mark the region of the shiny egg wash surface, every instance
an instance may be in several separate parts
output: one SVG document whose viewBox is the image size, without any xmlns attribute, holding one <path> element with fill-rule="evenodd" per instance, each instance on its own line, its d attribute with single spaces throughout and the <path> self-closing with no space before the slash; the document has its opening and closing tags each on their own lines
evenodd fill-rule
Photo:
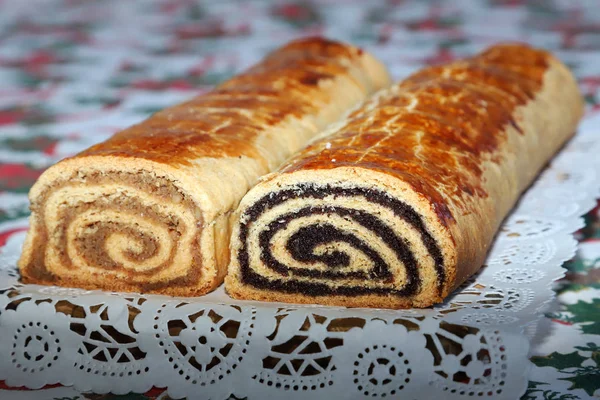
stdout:
<svg viewBox="0 0 600 400">
<path fill-rule="evenodd" d="M 333 134 L 311 144 L 279 170 L 280 175 L 350 167 L 384 173 L 400 180 L 429 201 L 443 227 L 455 223 L 455 217 L 448 207 L 448 195 L 459 200 L 489 197 L 482 183 L 482 156 L 497 162 L 502 156 L 498 150 L 507 140 L 508 130 L 513 130 L 521 137 L 525 130 L 515 118 L 515 109 L 531 101 L 541 89 L 549 63 L 549 53 L 520 45 L 500 45 L 473 57 L 450 64 L 423 69 L 390 89 L 380 93 L 353 112 Z M 241 280 L 244 284 L 261 290 L 306 296 L 349 296 L 374 295 L 408 297 L 418 294 L 422 285 L 419 262 L 413 250 L 390 222 L 373 213 L 340 206 L 335 198 L 354 197 L 381 210 L 385 209 L 416 232 L 435 269 L 436 301 L 440 301 L 448 288 L 443 253 L 421 216 L 412 206 L 375 189 L 339 187 L 312 182 L 289 189 L 273 190 L 244 210 L 238 238 L 241 246 L 237 254 Z M 407 272 L 403 287 L 393 286 L 391 268 L 369 243 L 328 222 L 323 218 L 295 226 L 299 230 L 285 239 L 291 265 L 280 261 L 273 253 L 273 237 L 299 220 L 320 215 L 337 216 L 371 232 L 388 247 Z M 272 274 L 265 276 L 255 270 L 248 246 L 254 225 L 289 201 L 295 203 L 293 211 L 279 215 L 263 227 L 259 237 L 260 261 Z M 317 247 L 341 242 L 370 259 L 370 270 L 349 270 L 350 257 L 342 251 L 316 252 Z M 314 269 L 315 262 L 327 265 L 325 270 Z M 324 205 L 318 202 L 329 196 L 332 204 Z M 305 208 L 298 207 L 299 201 L 307 203 Z M 306 265 L 304 270 L 298 267 L 298 263 Z"/>
<path fill-rule="evenodd" d="M 257 153 L 253 141 L 261 132 L 290 116 L 301 117 L 316 110 L 323 104 L 332 101 L 329 95 L 318 88 L 319 82 L 344 75 L 350 77 L 347 60 L 359 57 L 363 51 L 336 42 L 318 38 L 314 38 L 292 43 L 266 57 L 260 64 L 218 86 L 212 91 L 189 101 L 158 112 L 148 119 L 118 133 L 108 140 L 84 151 L 81 155 L 108 155 L 146 159 L 160 163 L 188 165 L 190 161 L 203 157 L 233 157 L 246 156 L 260 159 L 261 155 Z"/>
<path fill-rule="evenodd" d="M 344 111 L 391 82 L 385 67 L 372 56 L 353 46 L 321 38 L 303 38 L 292 42 L 270 53 L 257 64 L 206 93 L 180 104 L 159 111 L 143 122 L 118 132 L 110 138 L 50 168 L 33 190 L 31 240 L 20 265 L 24 282 L 113 290 L 113 283 L 122 291 L 184 295 L 200 295 L 222 283 L 228 263 L 229 217 L 241 198 L 262 174 L 270 172 Z M 341 93 L 345 94 L 342 100 L 335 97 Z"/>
<path fill-rule="evenodd" d="M 398 88 L 379 98 L 377 107 L 371 111 L 360 109 L 351 114 L 347 123 L 338 132 L 324 141 L 316 142 L 294 158 L 294 162 L 284 167 L 281 172 L 292 172 L 300 170 L 337 168 L 341 166 L 353 166 L 376 170 L 395 176 L 410 184 L 434 203 L 444 221 L 453 220 L 441 195 L 434 187 L 441 185 L 455 188 L 457 195 L 465 194 L 480 196 L 487 196 L 480 184 L 481 169 L 479 157 L 482 152 L 493 154 L 505 137 L 505 126 L 510 125 L 522 134 L 522 129 L 512 116 L 514 109 L 530 100 L 541 87 L 544 73 L 547 68 L 548 53 L 523 46 L 506 45 L 496 47 L 475 57 L 445 66 L 426 68 L 398 84 Z"/>
</svg>

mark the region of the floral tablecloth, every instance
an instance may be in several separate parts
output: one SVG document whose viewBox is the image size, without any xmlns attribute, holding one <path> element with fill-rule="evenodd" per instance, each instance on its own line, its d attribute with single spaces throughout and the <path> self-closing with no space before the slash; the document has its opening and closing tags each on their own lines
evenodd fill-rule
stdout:
<svg viewBox="0 0 600 400">
<path fill-rule="evenodd" d="M 587 100 L 589 114 L 600 113 L 600 4 L 597 0 L 515 1 L 472 0 L 464 1 L 362 1 L 358 0 L 290 1 L 191 1 L 185 0 L 139 1 L 31 0 L 24 2 L 0 0 L 0 247 L 13 235 L 26 229 L 28 210 L 27 191 L 41 172 L 51 164 L 108 137 L 117 130 L 143 119 L 154 111 L 193 96 L 258 60 L 264 53 L 290 39 L 303 35 L 322 35 L 347 40 L 368 48 L 388 64 L 395 77 L 400 78 L 422 65 L 448 61 L 473 52 L 496 41 L 523 40 L 553 50 L 575 70 Z M 600 206 L 585 216 L 587 226 L 576 234 L 580 242 L 578 255 L 566 265 L 569 274 L 556 285 L 557 299 L 541 324 L 532 348 L 533 369 L 528 389 L 522 399 L 587 399 L 600 394 Z M 160 388 L 145 394 L 120 396 L 85 394 L 63 387 L 49 387 L 34 392 L 0 384 L 0 399 L 126 399 L 167 398 Z"/>
</svg>

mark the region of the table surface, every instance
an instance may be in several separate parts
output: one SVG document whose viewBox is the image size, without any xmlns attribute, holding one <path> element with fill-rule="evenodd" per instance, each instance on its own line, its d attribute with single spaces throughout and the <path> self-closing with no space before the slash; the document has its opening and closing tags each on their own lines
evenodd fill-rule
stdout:
<svg viewBox="0 0 600 400">
<path fill-rule="evenodd" d="M 320 1 L 192 2 L 184 0 L 134 1 L 35 0 L 23 2 L 0 0 L 0 247 L 14 231 L 14 222 L 28 216 L 27 191 L 43 170 L 56 161 L 108 137 L 117 130 L 143 119 L 154 111 L 202 92 L 259 59 L 263 53 L 296 36 L 319 34 L 352 41 L 384 57 L 397 79 L 421 65 L 448 61 L 496 41 L 522 40 L 551 49 L 569 61 L 580 81 L 590 113 L 600 112 L 600 9 L 598 1 L 492 1 L 367 1 L 332 0 Z M 525 399 L 585 399 L 600 395 L 600 206 L 585 216 L 586 227 L 575 234 L 580 243 L 577 256 L 566 264 L 567 276 L 556 285 L 557 299 L 543 321 L 532 349 L 533 369 Z M 69 388 L 54 387 L 36 391 L 8 388 L 0 382 L 0 399 L 167 399 L 160 389 L 143 395 L 112 396 L 79 393 Z"/>
</svg>

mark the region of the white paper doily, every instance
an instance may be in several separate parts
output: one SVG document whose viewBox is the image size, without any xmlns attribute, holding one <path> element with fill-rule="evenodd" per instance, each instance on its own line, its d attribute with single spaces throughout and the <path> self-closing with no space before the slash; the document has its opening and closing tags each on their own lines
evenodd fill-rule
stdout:
<svg viewBox="0 0 600 400">
<path fill-rule="evenodd" d="M 57 383 L 96 393 L 144 392 L 154 387 L 168 387 L 168 396 L 223 400 L 231 394 L 251 399 L 278 398 L 298 399 L 365 398 L 436 398 L 518 398 L 526 388 L 529 365 L 527 359 L 528 341 L 546 304 L 553 299 L 552 282 L 565 274 L 561 264 L 573 256 L 577 247 L 572 233 L 584 225 L 581 216 L 594 206 L 600 184 L 600 139 L 600 118 L 584 120 L 577 136 L 566 146 L 521 200 L 500 231 L 483 269 L 442 305 L 433 309 L 400 311 L 349 309 L 233 301 L 221 289 L 203 298 L 173 298 L 160 296 L 106 293 L 65 288 L 19 284 L 15 265 L 25 232 L 14 233 L 0 252 L 0 379 L 12 386 L 35 388 Z M 12 223 L 14 228 L 27 227 L 26 219 Z"/>
</svg>

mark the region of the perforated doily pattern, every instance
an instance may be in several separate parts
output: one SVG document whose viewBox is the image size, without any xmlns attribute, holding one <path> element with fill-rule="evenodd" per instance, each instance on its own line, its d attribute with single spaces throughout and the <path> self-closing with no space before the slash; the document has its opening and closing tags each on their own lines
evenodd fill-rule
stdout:
<svg viewBox="0 0 600 400">
<path fill-rule="evenodd" d="M 57 383 L 100 393 L 112 392 L 117 394 L 148 391 L 152 386 L 167 387 L 169 396 L 177 398 L 203 393 L 203 398 L 226 399 L 230 394 L 255 399 L 284 396 L 289 399 L 334 398 L 342 392 L 353 398 L 420 397 L 426 389 L 430 397 L 455 398 L 516 398 L 525 388 L 528 370 L 526 327 L 531 327 L 553 295 L 550 284 L 563 275 L 562 263 L 573 256 L 577 245 L 571 234 L 583 225 L 580 216 L 593 207 L 598 193 L 599 158 L 591 156 L 600 152 L 600 144 L 592 138 L 594 121 L 586 121 L 583 130 L 560 154 L 525 195 L 501 229 L 482 270 L 440 306 L 427 310 L 369 310 L 317 307 L 233 301 L 221 289 L 205 297 L 180 299 L 157 296 L 106 293 L 76 289 L 19 284 L 16 263 L 25 234 L 17 228 L 0 251 L 0 336 L 7 345 L 0 346 L 0 376 L 8 385 L 35 388 Z"/>
</svg>

